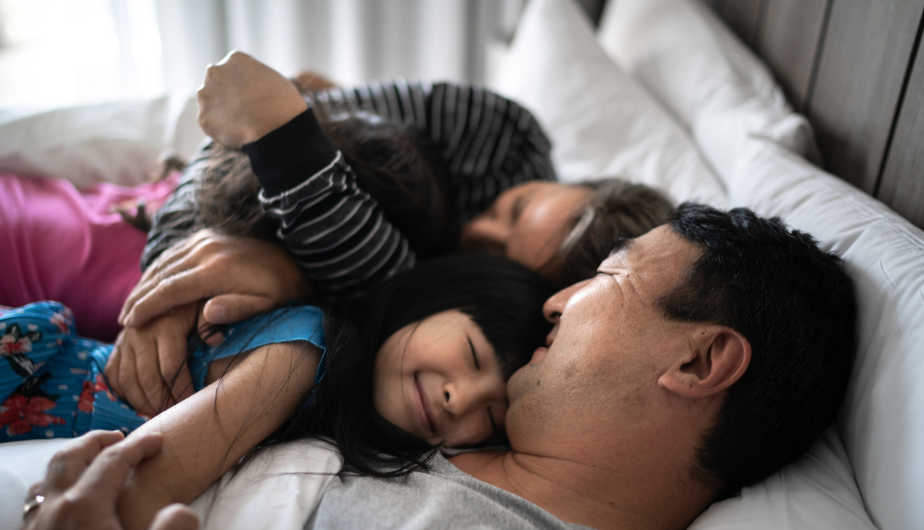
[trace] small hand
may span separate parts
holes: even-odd
[[[171,308],[203,300],[208,300],[203,309],[204,320],[211,324],[230,324],[256,315],[279,306],[292,299],[303,298],[310,294],[310,286],[298,266],[281,245],[256,239],[223,235],[211,230],[201,230],[182,243],[164,252],[147,270],[123,306],[119,321],[126,327],[138,327]]]
[[[119,334],[104,371],[112,391],[125,400],[139,413],[152,417],[195,393],[187,363],[187,337],[195,324],[199,308],[197,302],[184,305],[172,308],[139,328],[126,328]]]
[[[307,105],[293,83],[274,70],[246,54],[239,52],[232,52],[217,64],[208,66],[203,84],[197,94],[199,108],[198,119],[203,131],[219,143],[230,147],[239,148],[244,144],[254,141],[286,123],[306,109]]]
[[[37,495],[45,496],[42,504],[27,515],[23,530],[113,529],[122,529],[116,510],[117,499],[131,471],[143,461],[157,454],[163,446],[163,436],[156,434],[135,436],[123,441],[122,432],[93,431],[70,442],[52,458],[44,481],[30,488],[30,497]],[[199,526],[198,518],[187,506],[172,504],[158,511],[149,530],[196,530]]]

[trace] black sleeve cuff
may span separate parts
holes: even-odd
[[[244,153],[248,155],[253,170],[264,189],[264,195],[271,197],[293,188],[331,164],[337,156],[337,151],[320,126],[312,109],[309,108],[290,121],[255,141],[241,146]]]

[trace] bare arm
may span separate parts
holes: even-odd
[[[164,438],[162,451],[139,466],[119,499],[119,514],[126,528],[147,528],[159,509],[176,502],[189,503],[219,478],[250,449],[280,427],[292,414],[300,398],[312,386],[320,357],[320,350],[306,343],[284,343],[260,347],[249,354],[235,357],[226,374],[189,398],[162,413],[138,429],[131,437],[160,432]],[[209,373],[210,379],[219,375],[225,367],[214,362]]]

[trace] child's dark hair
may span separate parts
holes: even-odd
[[[325,307],[326,367],[324,378],[304,399],[298,413],[270,442],[285,441],[310,436],[325,436],[337,443],[348,470],[376,476],[399,476],[425,467],[437,448],[391,424],[375,411],[373,399],[374,360],[382,343],[401,328],[446,310],[458,310],[471,317],[494,347],[505,378],[528,362],[536,348],[542,346],[551,326],[542,315],[542,304],[555,291],[550,283],[538,274],[506,259],[481,255],[454,255],[434,259],[396,276],[355,304],[348,312],[334,307]]]
[[[443,168],[438,150],[432,143],[414,128],[366,112],[318,117],[322,128],[354,172],[359,187],[376,199],[387,217],[405,236],[419,258],[425,258],[444,252],[449,217],[445,198]],[[263,215],[258,199],[261,187],[250,166],[248,158],[241,151],[213,144],[192,165],[203,164],[199,172],[200,184],[196,191],[198,228],[213,228],[225,233],[272,240],[276,223]]]

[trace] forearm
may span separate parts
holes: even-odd
[[[417,260],[405,237],[387,218],[376,200],[358,186],[352,170],[332,145],[315,118],[312,111],[308,110],[256,142],[243,146],[251,160],[253,169],[264,188],[260,199],[266,215],[278,221],[277,236],[295,258],[308,279],[324,293],[343,298],[354,298],[398,272],[412,267]]]
[[[440,149],[445,168],[447,193],[456,209],[458,227],[485,210],[501,192],[515,185],[532,180],[557,180],[550,158],[551,144],[534,116],[519,104],[481,87],[452,83],[398,82],[374,83],[348,88],[335,88],[314,93],[308,96],[321,114],[333,115],[358,110],[375,114],[416,128]]]
[[[139,466],[119,500],[119,513],[127,528],[146,528],[157,510],[173,502],[189,503],[219,478],[249,450],[276,430],[291,416],[299,400],[313,383],[320,357],[320,351],[304,343],[284,343],[258,348],[245,357],[239,356],[229,371],[218,381],[212,383],[191,397],[157,416],[137,430],[132,436],[157,431],[165,437],[161,453]]]

